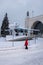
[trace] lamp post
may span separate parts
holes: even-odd
[[[32,18],[34,14],[34,11],[32,11]]]
[[[12,37],[13,35],[12,39],[14,39],[14,24],[10,24],[12,25],[9,25],[9,27],[12,31]],[[14,47],[14,41],[12,41],[12,47]]]

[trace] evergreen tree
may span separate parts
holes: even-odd
[[[9,35],[9,19],[8,21],[7,13],[6,13],[4,18],[2,22],[1,31],[1,35],[5,37],[7,35]]]

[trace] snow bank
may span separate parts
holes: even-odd
[[[0,65],[43,65],[43,38],[38,38],[37,37],[36,42],[35,44],[35,39],[27,41],[29,42],[28,50],[25,49],[24,45],[25,41],[13,42],[12,43],[5,40],[7,39],[3,38],[0,38],[0,46],[3,45],[1,46],[6,46],[4,48],[2,47],[0,47],[0,61]],[[14,47],[11,47],[11,44],[14,43]],[[3,40],[3,41],[2,42],[2,40]],[[10,46],[10,47],[9,48],[9,46]]]
[[[6,40],[13,40],[14,39],[12,35],[7,35],[6,38]]]

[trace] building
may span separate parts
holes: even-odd
[[[40,15],[35,17],[29,18],[29,12],[27,12],[27,15],[25,21],[25,28],[30,29],[39,29],[42,34],[43,32],[43,15]]]

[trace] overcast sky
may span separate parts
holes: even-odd
[[[30,17],[39,15],[43,15],[43,0],[0,0],[0,26],[2,23],[2,21],[6,12],[8,13],[9,22],[11,23],[18,22],[16,23],[21,24],[19,25],[24,27],[24,23],[26,16],[26,12],[29,11],[30,15]],[[33,15],[32,13],[33,10]]]

